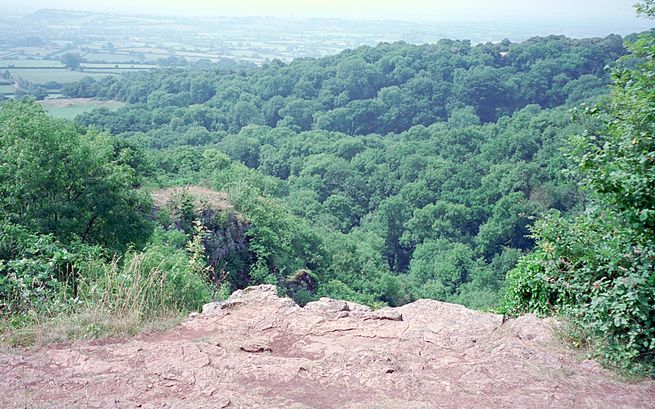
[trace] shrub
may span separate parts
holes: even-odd
[[[504,308],[510,313],[533,311],[540,313],[559,313],[569,318],[577,334],[587,334],[595,353],[606,361],[623,369],[655,375],[655,186],[654,133],[655,114],[655,32],[651,31],[637,37],[637,41],[629,45],[631,53],[619,61],[619,68],[613,71],[614,82],[611,97],[604,104],[587,110],[585,118],[591,120],[586,133],[573,138],[573,153],[570,157],[580,178],[591,199],[587,213],[575,218],[564,218],[554,214],[537,223],[534,230],[537,246],[536,253],[522,260],[508,276],[509,284]],[[653,1],[642,1],[637,9],[647,16],[655,16]]]
[[[558,314],[570,320],[576,332],[588,336],[584,343],[593,346],[593,353],[609,364],[625,370],[655,374],[655,297],[655,250],[654,246],[636,245],[622,227],[608,215],[592,217],[586,215],[573,219],[562,218],[556,213],[537,223],[534,229],[534,236],[538,242],[538,250],[520,261],[517,267],[508,273],[508,287],[504,307],[506,313],[513,315],[528,311],[543,315]]]
[[[100,248],[77,244],[68,246],[64,246],[51,235],[42,235],[29,232],[25,227],[7,222],[0,224],[0,314],[7,315],[31,312],[42,314],[59,310],[76,297],[79,271],[78,264],[82,259],[101,257],[102,252]]]
[[[0,218],[27,227],[30,231],[53,235],[62,243],[69,244],[78,241],[122,251],[132,243],[144,244],[153,230],[148,218],[152,205],[149,197],[139,190],[142,179],[138,157],[129,146],[115,142],[107,136],[90,131],[84,134],[80,133],[74,123],[49,117],[44,108],[31,101],[11,101],[0,106]]]
[[[102,249],[79,244],[63,245],[52,236],[32,233],[22,226],[4,222],[0,227],[0,332],[8,332],[11,343],[22,345],[100,336],[133,334],[160,321],[170,323],[171,319],[198,308],[211,299],[208,270],[198,238],[194,237],[188,244],[186,249],[163,243],[152,243],[143,250],[128,250],[122,257],[116,256],[108,261]]]

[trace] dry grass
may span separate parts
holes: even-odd
[[[0,346],[17,347],[30,347],[78,340],[132,336],[145,331],[168,329],[180,323],[185,317],[178,305],[173,294],[167,291],[166,273],[160,264],[152,267],[145,253],[138,253],[120,265],[118,258],[108,264],[95,266],[101,274],[91,282],[79,284],[85,286],[85,299],[54,316],[32,314],[22,317],[23,323],[17,325],[8,321],[0,321]]]
[[[179,324],[185,319],[185,315],[177,313],[166,316],[156,317],[144,321],[134,314],[120,316],[110,311],[93,309],[88,309],[71,315],[62,315],[54,318],[50,318],[23,328],[5,331],[0,333],[0,349],[13,348],[39,347],[56,343],[62,343],[80,340],[131,337],[143,332],[159,331],[169,329]]]
[[[152,198],[155,205],[159,207],[163,207],[168,204],[171,200],[176,198],[185,193],[193,197],[198,199],[199,204],[205,204],[212,210],[231,210],[234,208],[229,201],[227,193],[213,190],[201,186],[192,185],[188,186],[168,188],[164,189],[159,189],[152,192]]]
[[[126,317],[133,315],[143,318],[152,316],[166,310],[169,301],[165,295],[163,289],[166,284],[166,274],[161,268],[161,264],[154,268],[148,269],[144,264],[145,256],[141,254],[128,260],[125,270],[133,273],[128,275],[122,274],[117,259],[113,260],[109,268],[105,269],[104,273],[95,287],[103,293],[97,295],[101,306],[119,316]],[[146,269],[147,274],[139,274]]]

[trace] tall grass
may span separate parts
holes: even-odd
[[[118,315],[135,315],[141,319],[149,319],[172,311],[186,311],[196,309],[210,298],[210,291],[201,271],[197,270],[188,254],[182,250],[176,250],[163,246],[151,246],[140,252],[128,252],[123,259],[115,258],[109,264],[101,263],[97,266],[90,266],[89,270],[96,271],[96,276],[91,275],[80,289],[81,300],[85,303],[109,310]]]
[[[17,317],[25,321],[16,323],[16,316],[12,317],[13,323],[6,319],[0,325],[0,338],[11,345],[18,346],[40,345],[48,343],[79,339],[131,335],[144,330],[164,328],[180,321],[185,314],[198,308],[210,299],[211,291],[206,279],[204,266],[198,264],[197,257],[184,250],[162,245],[152,245],[141,251],[129,251],[121,258],[117,257],[108,262],[96,258],[84,260],[77,264],[77,290],[73,296],[69,285],[64,285],[60,291],[48,299],[49,307],[37,309]]]
[[[141,319],[160,315],[168,310],[170,305],[166,291],[166,273],[161,270],[162,260],[157,267],[151,268],[145,266],[148,262],[146,254],[140,253],[132,256],[122,269],[119,265],[118,260],[114,259],[104,272],[99,280],[93,284],[93,295],[97,295],[100,307],[120,316],[133,315]]]

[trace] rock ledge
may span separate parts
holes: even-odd
[[[145,334],[130,340],[81,343],[32,351],[13,351],[0,354],[0,407],[134,407],[217,408],[481,408],[655,408],[655,383],[626,384],[591,361],[582,360],[553,337],[555,321],[526,316],[503,323],[502,316],[469,310],[461,306],[423,299],[401,307],[375,310],[354,303],[323,298],[302,308],[289,299],[278,297],[276,287],[264,285],[237,291],[225,302],[209,304],[182,325],[168,332]]]

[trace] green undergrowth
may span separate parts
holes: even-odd
[[[206,266],[197,260],[192,243],[182,250],[164,242],[151,244],[142,250],[129,250],[123,256],[107,259],[94,248],[78,247],[75,253],[51,237],[29,233],[17,226],[4,225],[0,241],[4,252],[13,254],[10,261],[1,261],[0,269],[3,273],[0,289],[3,293],[3,313],[0,319],[1,342],[14,346],[27,346],[74,340],[132,335],[146,330],[167,328],[177,323],[190,311],[198,310],[200,306],[210,300],[212,292],[205,278]]]

